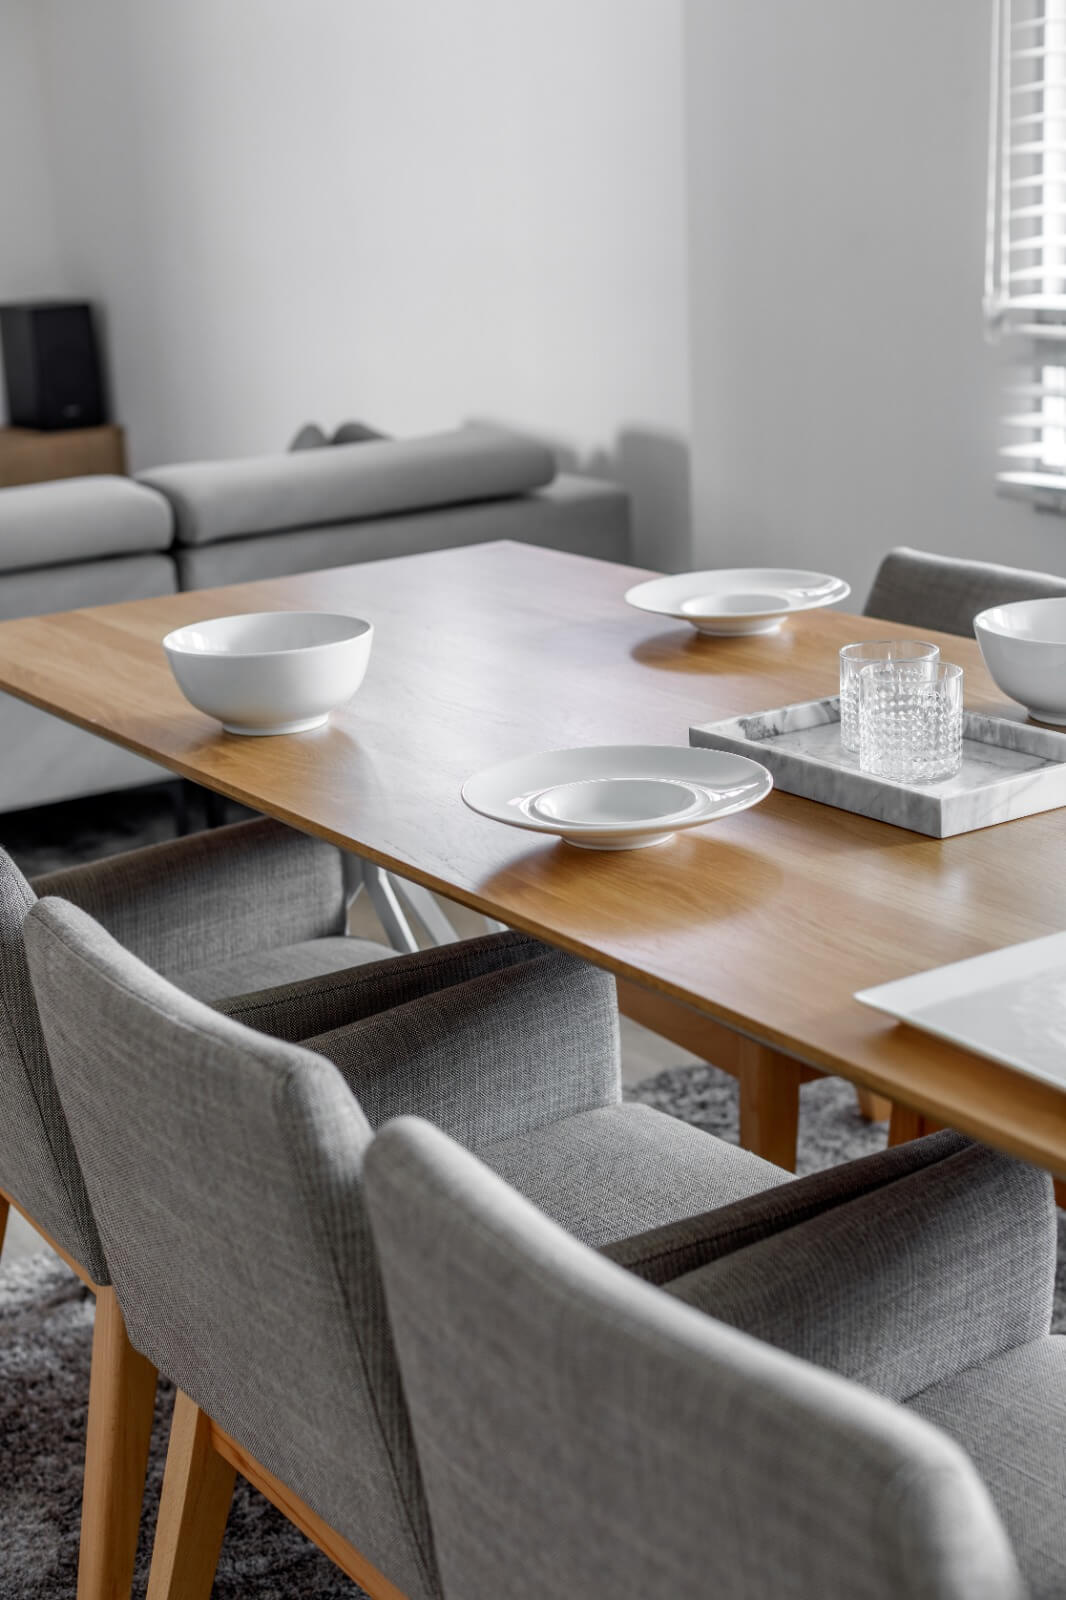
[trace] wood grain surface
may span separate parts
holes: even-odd
[[[462,805],[460,783],[484,765],[540,749],[606,742],[686,744],[689,724],[785,705],[835,691],[839,645],[884,635],[886,624],[828,609],[796,616],[776,635],[716,641],[625,606],[622,595],[644,572],[517,544],[498,543],[0,624],[0,687],[202,783],[685,1003],[750,1039],[854,1081],[1066,1175],[1066,1093],[899,1025],[853,1001],[854,990],[1066,927],[1066,812],[1060,810],[940,842],[785,794],[653,849],[600,855],[492,823]],[[341,610],[375,622],[374,650],[364,687],[324,730],[273,739],[234,738],[183,701],[159,645],[169,628],[208,617],[269,608]],[[943,657],[965,665],[967,706],[1022,718],[987,678],[975,642],[942,635]]]

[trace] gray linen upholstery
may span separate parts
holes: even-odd
[[[341,855],[334,847],[265,818],[213,830],[43,876],[34,885],[39,896],[59,896],[83,908],[128,949],[168,977],[208,968],[259,952],[344,933],[345,893]]]
[[[1066,596],[1066,577],[973,560],[938,555],[902,546],[884,556],[864,608],[864,614],[911,627],[973,637],[973,617],[988,607],[1028,599]]]
[[[437,1130],[405,1117],[381,1131],[365,1159],[364,1184],[428,1502],[445,1600],[541,1600],[545,1594],[572,1594],[584,1600],[786,1600],[1022,1600],[1025,1589],[1003,1527],[971,1462],[954,1442],[906,1410],[699,1314],[578,1243]]]
[[[789,1181],[764,1194],[688,1215],[675,1222],[642,1230],[603,1246],[605,1256],[649,1281],[661,1285],[743,1248],[885,1186],[970,1147],[968,1141],[955,1132],[946,1130]]]
[[[1050,1175],[982,1146],[967,1145],[905,1178],[843,1203],[667,1282],[665,1292],[770,1344],[901,1401],[995,1355],[1048,1334],[1051,1319],[1056,1255],[1056,1222]]]
[[[511,540],[616,562],[630,560],[630,510],[627,494],[614,484],[562,475],[538,492],[481,502],[305,528],[262,536],[237,538],[206,546],[180,547],[175,551],[183,589],[201,588],[499,540]]]
[[[613,1105],[569,1117],[565,1125],[539,1129],[479,1148],[480,1158],[500,1177],[515,1187],[553,1219],[587,1244],[599,1246],[633,1233],[764,1192],[789,1180],[791,1175],[746,1151],[724,1144],[700,1129],[642,1105]]]
[[[227,1013],[233,998],[266,991],[273,993],[290,988],[294,983],[317,980],[369,963],[375,964],[393,957],[390,948],[373,941],[338,935],[318,938],[280,947],[255,950],[211,966],[168,974],[183,991]]]
[[[54,1083],[27,972],[23,942],[23,923],[38,894],[58,895],[89,910],[135,953],[208,999],[245,991],[263,981],[287,985],[307,972],[319,972],[389,957],[386,948],[337,936],[345,917],[340,855],[334,848],[266,820],[243,823],[44,876],[29,885],[7,855],[0,850],[0,1186],[99,1284],[110,1280],[79,1166]]]
[[[37,568],[132,552],[164,551],[172,540],[172,513],[166,500],[155,491],[123,477],[100,475],[6,488],[0,494],[0,571]]]
[[[204,1006],[140,963],[85,914],[62,900],[39,901],[27,919],[26,938],[49,1049],[130,1337],[137,1347],[413,1599],[436,1592],[423,1502],[360,1194],[360,1169],[371,1126],[334,1064],[302,1047],[259,1033]],[[426,1105],[475,1135],[484,1129],[514,1132],[559,1108],[618,1091],[617,1027],[611,979],[568,956],[510,933],[474,942],[471,952],[431,953],[357,973],[354,1033],[366,1044],[346,1051],[348,1070],[373,1094],[370,1056],[388,1089],[386,1109]],[[459,1060],[441,1023],[472,1004],[488,1045]],[[378,1018],[371,1006],[397,1002],[394,966],[405,966],[417,995],[419,967],[426,970],[423,995]],[[440,986],[442,975],[465,964],[479,974],[461,983],[458,1000]],[[491,972],[493,950],[509,982]],[[491,1094],[506,1096],[493,1110],[484,1103]]]
[[[30,981],[23,934],[25,920],[35,901],[35,893],[6,853],[0,848],[0,1186],[97,1283],[109,1282],[103,1250],[53,1076]]]
[[[520,494],[548,484],[556,473],[552,453],[535,441],[500,428],[471,426],[422,438],[370,441],[355,449],[307,450],[267,457],[189,463],[158,468],[139,474],[139,482],[163,493],[174,507],[178,545],[204,545],[231,538]]]
[[[998,1355],[982,1365],[960,1373],[914,1397],[909,1408],[955,1438],[975,1462],[1017,1549],[1033,1600],[1062,1600],[1066,1587],[1066,1337],[1049,1336]]]
[[[169,555],[151,553],[78,562],[0,574],[0,621],[175,593],[177,586],[176,568]]]

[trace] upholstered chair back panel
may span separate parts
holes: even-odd
[[[864,614],[919,630],[924,628],[973,638],[973,618],[983,609],[1016,601],[1066,596],[1066,577],[1014,568],[997,564],[938,555],[901,546],[884,556],[864,608]]]
[[[85,914],[59,899],[40,900],[27,925],[27,946],[51,1056],[131,1341],[215,1420],[414,1599],[434,1593],[426,1519],[360,1191],[360,1167],[370,1128],[336,1068],[319,1055],[254,1032],[183,994],[127,952]]]
[[[366,1157],[365,1186],[430,1509],[446,1600],[540,1600],[547,1594],[582,1596],[580,1600],[707,1600],[778,1600],[791,1595],[833,1600],[1021,1600],[1024,1590],[1006,1533],[971,1462],[953,1442],[900,1407],[694,1311],[574,1240],[428,1123],[402,1117],[380,1132]]]

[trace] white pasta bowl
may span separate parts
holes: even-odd
[[[374,627],[364,619],[329,613],[280,611],[229,616],[196,623],[174,630],[163,639],[163,648],[181,691],[194,707],[217,720],[231,733],[258,736],[302,732],[325,724],[331,712],[349,699],[362,683],[370,656]]]
[[[974,629],[984,662],[998,687],[1008,696],[1021,703],[1035,720],[1066,727],[1066,598],[1046,598],[1008,604],[987,609],[974,618]]]

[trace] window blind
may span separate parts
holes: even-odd
[[[1066,0],[994,0],[985,286],[984,309],[989,328],[1004,341],[1009,355],[1006,412],[998,482],[1002,488],[1066,509]]]

